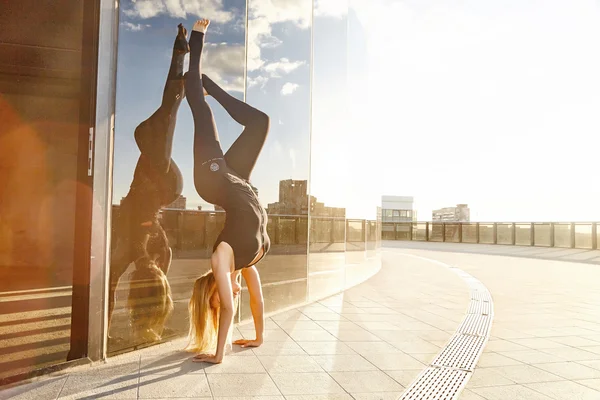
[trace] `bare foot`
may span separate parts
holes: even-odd
[[[193,27],[193,30],[196,31],[204,33],[206,33],[208,27],[210,23],[210,20],[206,19],[201,19],[197,21],[196,22]]]

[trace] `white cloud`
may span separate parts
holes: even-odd
[[[244,60],[245,56],[244,45],[240,44],[233,44],[222,43],[220,44],[206,44],[202,61],[202,72],[204,73],[226,90],[244,92]]]
[[[280,77],[282,73],[284,74],[288,74],[293,71],[302,66],[305,65],[305,61],[293,61],[293,62],[286,58],[282,58],[278,61],[272,62],[264,65],[263,69],[272,77]]]
[[[288,82],[284,84],[281,90],[281,94],[284,95],[290,95],[294,93],[299,87],[299,85],[294,83]]]
[[[349,4],[349,0],[315,0],[315,4],[314,15],[317,17],[328,17],[341,18],[347,16]]]
[[[265,86],[268,81],[268,77],[262,76],[258,75],[260,76],[253,77],[255,78],[248,77],[248,88],[251,88],[256,86],[260,86],[261,89],[264,89]]]
[[[127,30],[135,32],[144,30],[146,28],[151,26],[147,24],[136,24],[128,22],[121,22],[121,25]]]
[[[217,23],[225,23],[233,20],[233,13],[229,11],[225,11],[223,5],[223,0],[133,0],[130,8],[124,10],[124,14],[130,17],[145,19],[155,17],[162,14],[166,14],[172,17],[179,18],[187,18],[189,14],[192,16],[208,18]]]
[[[294,149],[292,148],[289,149],[289,154],[292,164],[292,169],[295,170],[296,168],[296,153]]]

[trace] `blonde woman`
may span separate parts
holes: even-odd
[[[196,362],[221,363],[223,358],[241,288],[240,275],[244,277],[248,287],[250,304],[256,329],[256,337],[252,340],[239,340],[234,343],[247,347],[262,345],[264,328],[263,299],[258,271],[254,266],[266,255],[270,247],[270,242],[267,232],[267,215],[249,181],[251,173],[264,144],[270,125],[267,115],[230,95],[206,76],[201,74],[201,59],[204,37],[210,21],[203,18],[195,23],[189,42],[190,50],[190,66],[185,78],[186,97],[192,111],[194,122],[194,181],[197,192],[207,202],[221,206],[226,212],[225,226],[214,244],[211,260],[211,270],[196,280],[189,305],[190,317],[190,343],[187,349],[201,353],[193,357]],[[222,151],[212,112],[204,96],[209,95],[219,102],[233,119],[245,127],[240,136],[226,153]]]

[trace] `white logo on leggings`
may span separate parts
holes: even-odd
[[[211,162],[210,169],[213,173],[214,172],[218,171],[220,167],[219,167],[218,163],[214,162],[212,164]]]

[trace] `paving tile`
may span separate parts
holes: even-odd
[[[521,385],[512,385],[510,386],[500,386],[469,389],[473,392],[483,397],[487,400],[551,400],[552,398]]]
[[[147,375],[168,375],[186,373],[195,373],[193,372],[203,373],[205,365],[192,362],[193,354],[182,352],[174,356],[142,356],[139,367],[140,371],[140,374]]]
[[[288,334],[284,330],[280,329],[266,329],[263,335],[264,341],[285,341],[292,340]],[[252,340],[256,338],[256,334],[254,330],[242,330],[241,333],[243,338]]]
[[[531,383],[555,381],[563,380],[563,378],[544,370],[535,367],[531,365],[518,365],[514,366],[493,367],[493,370],[507,378],[518,384]]]
[[[591,361],[578,361],[578,363],[589,367],[598,370],[600,370],[600,360],[593,360]]]
[[[544,338],[522,338],[520,339],[510,339],[511,342],[536,350],[549,349],[562,348],[566,347],[566,345]]]
[[[290,310],[285,312],[274,314],[270,318],[277,323],[281,322],[282,321],[297,321],[301,320],[308,321],[311,319],[305,315],[301,312],[297,310]]]
[[[319,395],[289,395],[285,396],[285,400],[353,400],[353,397],[348,394],[321,394]],[[396,398],[392,400],[397,400]]]
[[[285,400],[285,397],[281,395],[277,396],[249,396],[245,397],[241,396],[225,397],[214,397],[211,399],[218,400]]]
[[[438,353],[410,353],[410,356],[416,359],[425,365],[427,365],[431,364],[436,357],[437,357]]]
[[[139,399],[145,399],[147,398],[158,399],[196,397],[212,397],[211,391],[205,374],[188,374],[186,375],[176,375],[172,376],[158,375],[146,375],[140,377],[139,390]]]
[[[346,317],[332,311],[328,311],[330,312],[304,312],[304,314],[308,316],[311,320],[316,321],[335,321],[339,320],[343,321],[347,320]]]
[[[364,393],[366,388],[379,392],[400,392],[404,389],[400,384],[381,371],[362,371],[360,372],[330,372],[331,376],[349,393]]]
[[[260,347],[252,348],[251,351],[256,355],[302,355],[306,354],[302,348],[298,344],[294,342],[264,342]]]
[[[266,371],[262,364],[256,356],[239,358],[240,357],[225,357],[221,364],[201,364],[205,365],[204,370],[207,374],[227,374],[262,373],[266,373]]]
[[[441,350],[440,347],[433,344],[424,340],[419,339],[411,341],[402,341],[398,342],[394,341],[389,341],[390,344],[402,351],[409,354],[418,353],[437,353]]]
[[[345,342],[349,347],[358,353],[363,355],[368,354],[380,354],[397,353],[400,351],[392,345],[388,343],[384,342]]]
[[[570,346],[578,347],[589,346],[597,346],[600,344],[593,340],[584,337],[578,336],[566,336],[564,337],[556,337],[550,338],[550,340],[559,343]]]
[[[402,385],[402,386],[407,387],[416,379],[423,370],[422,367],[418,369],[413,369],[391,370],[386,370],[385,372],[396,381]]]
[[[586,351],[594,353],[600,355],[600,346],[596,345],[597,346],[591,346],[581,347],[581,349]]]
[[[585,379],[583,380],[576,380],[576,382],[580,384],[595,390],[600,391],[600,379]]]
[[[524,351],[520,351],[500,352],[497,353],[507,357],[512,358],[518,361],[529,364],[546,363],[559,362],[564,361],[564,359],[556,355],[537,350],[528,350]]]
[[[67,379],[67,376],[62,376],[58,377],[46,378],[41,380],[10,387],[5,387],[0,389],[0,398],[14,400],[53,400],[57,398]]]
[[[468,389],[464,389],[466,390],[463,390],[458,398],[458,400],[486,400],[485,398]]]
[[[116,399],[126,399],[137,398],[138,394],[138,388],[139,376],[137,373],[129,375],[117,376],[98,375],[93,372],[70,374],[59,396],[60,399],[81,399],[91,397],[98,397]]]
[[[352,354],[348,355],[328,355],[314,356],[313,359],[326,371],[361,371],[376,370],[377,368],[363,357],[356,354]]]
[[[307,354],[312,355],[321,355],[344,354],[357,354],[354,350],[344,343],[338,341],[334,342],[329,341],[325,342],[316,342],[297,342],[300,346]]]
[[[338,332],[331,332],[338,340],[345,341],[350,341],[354,342],[363,341],[367,341],[371,342],[376,341],[381,341],[382,339],[366,330],[360,328],[356,330],[342,330]]]
[[[323,372],[323,370],[317,362],[309,355],[284,355],[280,356],[259,356],[258,358],[268,373],[290,373],[297,372],[295,373],[308,372]]]
[[[528,350],[528,348],[519,344],[506,340],[501,339],[499,340],[489,340],[486,345],[484,349],[485,353],[486,352],[511,351]]]
[[[491,386],[510,385],[516,383],[503,375],[495,368],[477,368],[474,372],[467,384],[469,388],[486,387]]]
[[[400,392],[384,392],[362,393],[352,393],[352,397],[356,400],[397,400],[402,394],[401,390]]]
[[[337,338],[327,331],[323,329],[318,330],[295,330],[287,331],[291,338],[295,341],[334,341],[338,340]]]
[[[401,352],[395,353],[372,353],[362,354],[366,359],[380,369],[386,371],[396,370],[425,368],[426,365],[412,356]]]
[[[270,374],[279,389],[286,397],[289,395],[304,395],[327,394],[345,394],[344,390],[327,372],[321,373],[304,373],[300,374],[296,373],[274,374]]]
[[[558,400],[570,399],[587,400],[596,400],[600,399],[600,391],[595,390],[577,383],[568,381],[562,381],[558,382],[549,382],[541,384],[540,383],[534,384],[527,384],[526,386],[546,395],[551,398]]]
[[[549,349],[541,350],[541,351],[563,359],[563,360],[574,361],[583,361],[600,360],[600,355],[587,351],[571,347],[565,347],[567,348]]]
[[[482,368],[487,367],[494,367],[503,366],[518,365],[522,364],[521,362],[511,358],[502,355],[497,353],[483,353],[478,361],[477,366]]]
[[[247,396],[263,396],[278,395],[282,394],[277,387],[269,375],[265,374],[211,374],[207,376],[213,396],[217,397],[238,396],[246,397]]]
[[[292,330],[321,330],[322,328],[317,322],[309,320],[303,321],[305,320],[297,320],[299,321],[293,320],[295,321],[281,321],[276,323],[283,329],[287,331]]]
[[[353,322],[349,321],[317,321],[319,322],[310,321],[315,323],[319,328],[325,329],[331,333],[340,331],[341,330],[349,330],[360,329],[360,326]]]
[[[600,377],[600,371],[574,362],[562,362],[558,363],[535,364],[536,367],[552,373],[566,379],[573,380],[595,379]]]
[[[387,330],[396,331],[400,330],[400,328],[388,322],[374,321],[361,321],[354,323],[357,325],[369,330]]]

